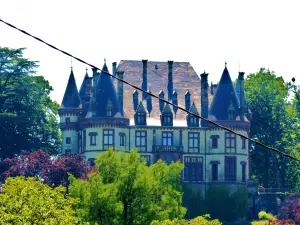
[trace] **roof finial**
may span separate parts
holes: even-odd
[[[225,60],[225,67],[227,67],[227,62]]]
[[[88,70],[88,69],[86,66],[86,74]]]
[[[106,58],[104,58],[104,64],[106,64]]]
[[[71,60],[71,71],[73,68],[72,61],[72,57]]]

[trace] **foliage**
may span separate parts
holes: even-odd
[[[183,206],[187,208],[187,213],[185,217],[185,218],[190,219],[194,218],[200,215],[202,215],[206,213],[206,204],[201,190],[195,190],[190,186],[192,185],[188,184],[183,183],[182,185],[183,191]]]
[[[219,225],[223,224],[218,221],[220,220],[210,220],[210,216],[207,214],[203,216],[199,216],[193,219],[189,220],[177,220],[179,219],[172,220],[166,219],[168,220],[161,221],[157,221],[157,220],[152,222],[151,225],[199,225],[197,224],[206,225]]]
[[[213,218],[217,218],[223,221],[234,221],[240,218],[246,217],[247,213],[247,203],[248,199],[247,193],[247,189],[242,187],[237,187],[236,191],[231,194],[229,188],[224,185],[209,185],[209,186],[206,192],[206,197],[205,202],[206,212],[210,214]]]
[[[73,154],[67,156],[61,155],[54,158],[47,153],[42,150],[39,150],[34,152],[22,151],[20,156],[9,159],[5,159],[4,162],[8,165],[9,169],[2,174],[2,178],[19,176],[32,177],[36,177],[42,179],[44,183],[45,183],[51,186],[60,186],[58,185],[68,186],[68,173],[70,173],[77,178],[85,178],[88,170],[88,165],[84,158],[85,157],[81,155]]]
[[[71,225],[75,224],[74,212],[72,207],[75,203],[75,200],[65,195],[65,188],[61,187],[62,186],[53,189],[37,180],[33,178],[15,177],[17,178],[7,178],[3,187],[3,192],[0,196],[0,220],[2,225],[17,224],[15,225],[22,224],[41,224],[49,225],[53,224]]]
[[[268,213],[264,211],[260,211],[258,215],[258,218],[261,220],[269,220],[273,221],[276,220],[276,217],[271,214],[272,213]]]
[[[299,112],[297,112],[297,95],[290,92],[290,85],[284,82],[283,78],[275,75],[274,72],[261,68],[259,72],[249,75],[245,81],[245,89],[247,97],[252,114],[250,137],[266,144],[277,148],[296,157],[300,157],[299,149],[300,147],[300,121]],[[300,164],[281,155],[277,154],[257,145],[252,145],[249,150],[251,165],[251,176],[255,176],[262,183],[264,187],[282,187],[295,188],[299,187],[298,177],[300,177]]]
[[[136,224],[147,225],[153,220],[161,220],[168,219],[183,218],[186,209],[181,206],[182,198],[180,180],[180,173],[183,167],[181,163],[177,162],[167,166],[164,162],[160,160],[156,163],[148,167],[145,161],[141,161],[140,155],[135,150],[129,153],[123,152],[119,152],[109,149],[108,151],[101,154],[95,160],[97,171],[90,173],[86,181],[80,180],[70,176],[70,180],[71,184],[69,189],[71,196],[78,198],[80,200],[76,206],[76,213],[81,220],[95,224]]]
[[[59,105],[50,98],[49,94],[53,90],[48,81],[41,76],[33,76],[36,72],[38,65],[36,61],[31,61],[23,57],[24,48],[14,49],[4,48],[0,47],[0,135],[1,139],[0,146],[0,160],[8,157],[12,157],[19,154],[22,149],[33,150],[41,148],[51,154],[57,153],[60,148],[60,138],[59,127],[57,119]]]
[[[297,224],[300,224],[300,200],[299,195],[292,195],[287,198],[287,199],[283,204],[280,210],[278,217],[279,218],[283,220],[289,220],[293,221]]]

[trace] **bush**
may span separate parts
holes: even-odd
[[[206,214],[207,215],[199,216],[191,220],[179,220],[177,219],[173,220],[155,221],[152,222],[151,225],[200,225],[198,224],[205,225],[221,225],[222,223],[218,220],[210,220],[210,215]]]
[[[292,195],[288,197],[288,198],[283,204],[283,205],[280,210],[278,218],[282,220],[291,221],[295,222],[296,224],[300,224],[300,199],[298,195]]]
[[[276,219],[277,218],[270,213],[264,212],[266,211],[261,211],[260,213],[259,211],[258,218],[261,220],[275,221]]]

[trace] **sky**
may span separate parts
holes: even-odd
[[[134,60],[165,61],[172,60],[190,63],[199,75],[205,70],[209,75],[209,82],[218,82],[222,73],[225,60],[232,79],[237,79],[239,69],[247,74],[256,72],[263,67],[268,68],[288,81],[294,76],[300,85],[299,67],[300,53],[300,37],[299,24],[300,20],[299,1],[259,0],[209,0],[186,1],[168,0],[137,0],[108,0],[54,0],[50,1],[30,0],[23,1],[9,0],[0,0],[0,18],[94,65],[102,68],[105,57],[111,73],[111,63],[123,60]],[[26,47],[25,57],[35,61],[39,61],[38,75],[43,75],[54,88],[51,97],[61,103],[70,72],[71,62],[70,58],[5,25],[0,22],[0,46],[14,48]],[[86,73],[86,65],[73,60],[73,67],[78,89]],[[89,67],[87,73],[92,74]]]

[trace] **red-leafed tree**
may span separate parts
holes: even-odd
[[[77,178],[85,179],[88,172],[88,163],[84,160],[84,156],[77,154],[73,154],[66,156],[61,156],[53,157],[48,154],[42,150],[39,150],[34,152],[22,151],[20,156],[9,159],[5,159],[4,162],[8,165],[9,169],[2,174],[2,178],[19,176],[32,177],[36,177],[40,178],[43,182],[51,186],[55,187],[61,185],[68,186],[68,172]]]
[[[295,194],[290,196],[289,196],[282,206],[281,208],[278,216],[280,220],[278,221],[282,223],[279,223],[280,225],[287,224],[294,222],[296,224],[300,224],[300,200],[299,195]]]

